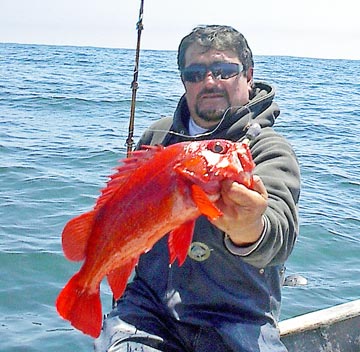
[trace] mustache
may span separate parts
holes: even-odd
[[[211,94],[220,94],[224,96],[227,96],[227,92],[224,90],[220,89],[216,87],[212,87],[214,88],[205,88],[199,92],[198,97],[200,97],[204,95]]]

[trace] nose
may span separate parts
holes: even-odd
[[[204,84],[207,85],[211,85],[218,84],[216,83],[220,80],[218,79],[217,78],[210,70],[208,70],[205,76],[204,80]]]

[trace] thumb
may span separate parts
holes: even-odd
[[[252,189],[260,194],[263,198],[267,200],[268,198],[268,193],[261,179],[258,175],[254,175],[253,178],[253,187]]]

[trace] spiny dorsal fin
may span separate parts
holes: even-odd
[[[108,177],[111,179],[107,182],[106,187],[102,189],[101,194],[97,201],[94,209],[98,209],[104,205],[113,195],[116,190],[117,190],[130,180],[131,182],[131,175],[140,167],[145,163],[154,157],[155,153],[160,151],[165,147],[161,146],[143,146],[143,149],[139,150],[133,151],[128,158],[121,160],[122,164],[114,169],[118,171]]]

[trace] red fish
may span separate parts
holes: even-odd
[[[195,220],[202,214],[213,220],[222,215],[214,203],[220,196],[221,182],[225,179],[230,179],[243,184],[251,188],[254,164],[247,145],[218,139],[220,140],[184,142],[165,147],[157,146],[147,146],[142,150],[136,151],[119,166],[98,199],[94,209],[70,220],[64,228],[62,235],[62,245],[65,256],[72,261],[84,261],[82,267],[69,281],[57,297],[56,306],[59,314],[76,328],[93,337],[99,337],[102,323],[102,311],[100,297],[100,282],[106,276],[115,299],[120,298],[124,291],[129,277],[137,262],[140,255],[149,250],[161,238],[168,233],[169,262],[173,263],[177,258],[179,266],[185,261],[192,238]]]

